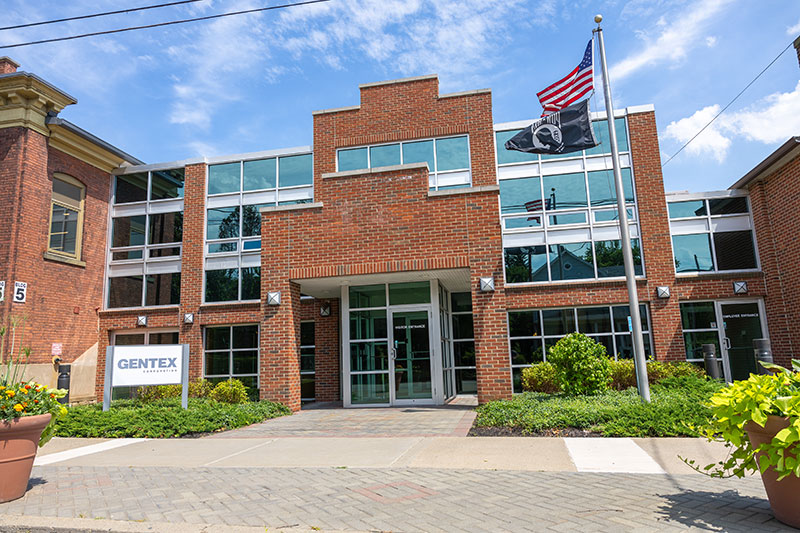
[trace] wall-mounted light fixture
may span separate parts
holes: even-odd
[[[733,281],[733,290],[734,294],[748,294],[748,285],[746,281]]]
[[[485,292],[491,292],[495,290],[494,277],[481,277],[480,280],[480,291]]]
[[[194,313],[185,313],[183,316],[183,322],[186,324],[193,324],[194,320]]]
[[[670,293],[670,287],[668,286],[658,286],[657,289],[657,297],[663,299],[669,298],[671,294]]]
[[[147,326],[148,321],[147,316],[137,316],[137,326]]]
[[[329,303],[323,303],[320,307],[320,316],[326,317],[331,315],[331,308]]]
[[[281,301],[281,294],[279,290],[274,292],[268,292],[267,299],[267,305],[272,306],[276,306],[280,305]]]

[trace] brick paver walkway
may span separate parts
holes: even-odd
[[[12,515],[100,518],[162,522],[267,526],[271,530],[293,526],[339,530],[452,532],[457,531],[659,531],[682,530],[724,531],[791,531],[773,519],[759,479],[713,480],[697,475],[664,475],[416,469],[256,468],[144,468],[47,466],[34,468],[31,489],[24,498],[0,506],[0,512]]]
[[[459,404],[435,407],[407,407],[351,409],[333,408],[323,408],[305,409],[292,415],[269,420],[252,426],[213,435],[209,438],[248,438],[305,437],[391,437],[466,436],[476,415],[472,406]]]

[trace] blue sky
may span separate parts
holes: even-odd
[[[21,70],[35,73],[76,97],[79,103],[64,110],[60,115],[148,163],[312,144],[312,110],[359,104],[358,84],[438,72],[442,93],[491,87],[496,122],[534,118],[542,112],[534,94],[576,66],[593,29],[592,15],[602,12],[615,106],[655,104],[663,161],[667,159],[800,33],[800,2],[793,0],[683,0],[535,1],[333,0],[327,3],[182,25],[0,51],[21,63]],[[791,136],[800,134],[800,68],[792,47],[714,124],[664,168],[665,189],[700,191],[725,189]],[[68,23],[0,32],[0,45],[277,4],[276,0],[206,0],[193,4]],[[36,0],[4,0],[3,26],[158,3],[150,0]],[[604,107],[601,91],[591,101],[593,110]]]

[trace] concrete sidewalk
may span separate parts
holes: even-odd
[[[390,438],[368,437],[342,438],[231,438],[214,438],[192,439],[122,439],[93,441],[89,439],[55,439],[42,449],[36,461],[37,465],[125,467],[282,467],[419,468],[535,471],[656,473],[689,474],[695,473],[679,459],[678,454],[691,458],[704,465],[723,459],[728,451],[720,443],[709,443],[701,439],[681,438],[659,439],[476,437],[406,437]]]
[[[680,453],[706,464],[724,458],[725,448],[699,439],[636,439],[485,437],[381,437],[239,437],[155,440],[133,439],[55,439],[42,449],[33,472],[30,489],[22,499],[0,505],[0,530],[36,533],[71,531],[165,532],[206,531],[284,531],[593,531],[786,531],[771,515],[759,477],[720,481],[696,474],[676,457]]]

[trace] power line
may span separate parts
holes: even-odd
[[[200,17],[132,27],[82,34],[78,35],[33,41],[0,46],[0,49],[6,49],[47,43],[64,41],[101,35],[105,35],[124,32],[194,22],[214,19],[232,16],[279,9],[326,2],[331,0],[306,0],[306,1],[238,11]]]
[[[790,42],[768,65],[739,92],[736,96],[690,139],[676,152],[663,163],[662,168],[674,158],[689,144],[694,140],[707,128],[723,113],[757,80],[794,44]]]
[[[127,13],[165,7],[202,1],[200,0],[183,0],[155,5],[139,7],[99,13],[44,21],[16,25],[4,27],[0,27],[0,31],[24,28],[76,20],[80,20],[104,16]]]

